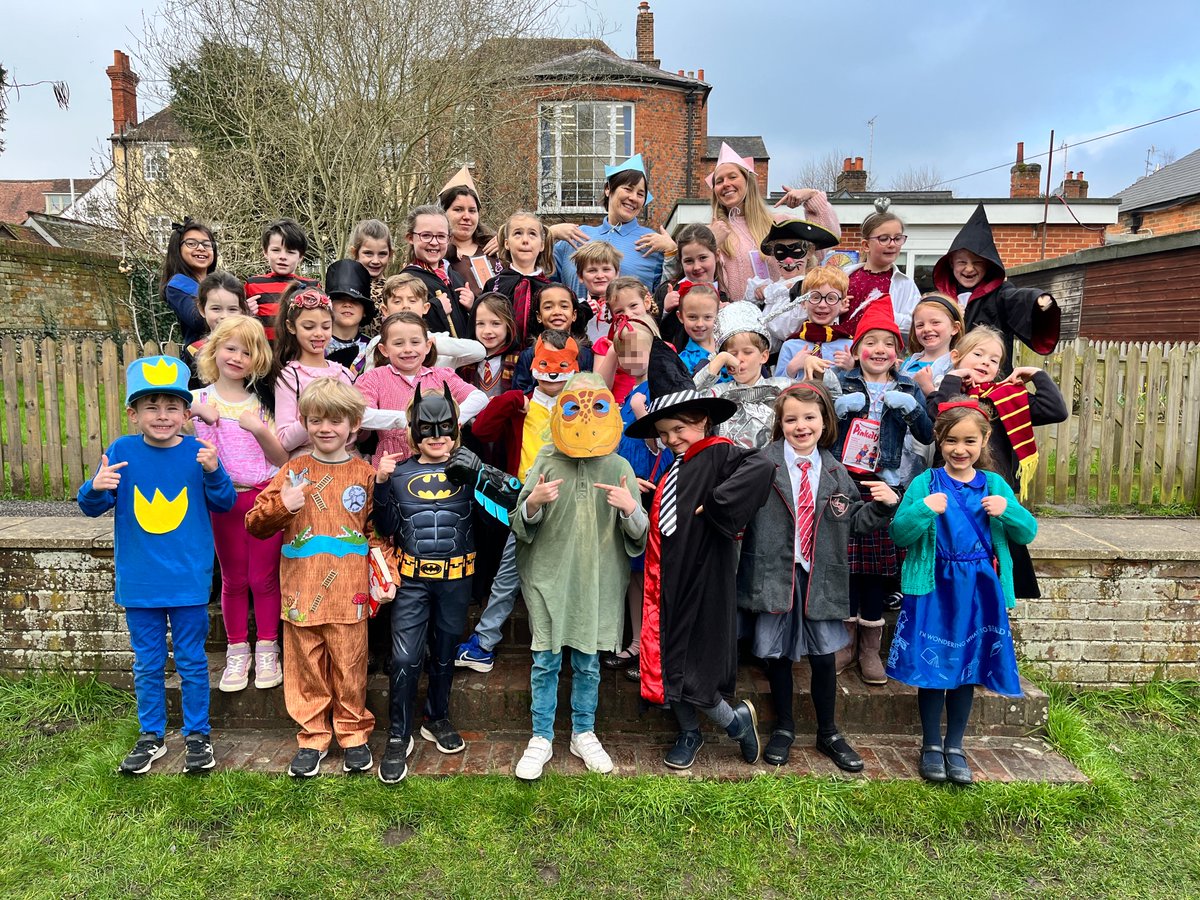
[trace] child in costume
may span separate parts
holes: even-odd
[[[550,330],[570,333],[576,344],[580,371],[592,371],[594,363],[594,354],[592,349],[586,345],[584,324],[579,319],[581,310],[569,288],[559,283],[548,283],[542,287],[537,295],[535,325],[529,334],[528,345],[520,352],[513,376],[513,387],[525,393],[533,389],[531,367],[536,339],[543,331]]]
[[[897,545],[907,548],[903,572],[904,599],[888,659],[888,674],[917,688],[923,738],[919,770],[925,780],[971,784],[972,776],[962,745],[976,683],[1009,697],[1022,695],[1007,610],[1015,605],[1011,547],[1027,545],[1036,536],[1037,522],[1019,503],[1001,475],[975,468],[985,463],[990,423],[976,398],[959,398],[939,405],[934,437],[946,465],[920,473],[906,492],[890,529]],[[946,732],[941,731],[943,708],[946,713]]]
[[[932,426],[919,388],[908,378],[897,373],[903,340],[891,313],[890,301],[885,296],[876,300],[859,321],[851,351],[857,364],[848,372],[830,367],[824,376],[831,393],[841,392],[834,401],[840,429],[835,454],[859,483],[863,500],[871,498],[865,480],[881,480],[893,487],[902,488],[900,469],[905,436],[911,433],[917,440],[927,444],[932,438]],[[851,644],[837,655],[836,663],[839,673],[857,659],[862,680],[869,685],[884,685],[887,679],[880,656],[883,628],[883,609],[900,569],[894,544],[884,533],[853,535],[850,546]]]
[[[375,723],[366,707],[369,550],[381,546],[371,527],[374,469],[346,449],[350,437],[359,426],[364,408],[360,393],[332,378],[319,378],[304,388],[298,410],[310,435],[312,450],[289,461],[264,489],[245,518],[248,533],[263,540],[283,532],[280,572],[282,598],[284,698],[289,714],[299,726],[298,749],[287,770],[291,777],[316,776],[335,736],[344,753],[343,770],[349,773],[369,772],[374,762],[367,742]]]
[[[723,278],[716,239],[708,225],[692,224],[680,229],[677,236],[678,246],[677,256],[678,267],[673,280],[664,280],[654,292],[654,301],[660,310],[659,325],[664,340],[676,347],[686,346],[687,336],[683,320],[683,300],[691,289],[700,285],[709,286],[717,293],[720,308],[730,301],[722,288]]]
[[[621,437],[621,420],[611,393],[600,376],[589,373],[573,376],[558,397],[550,419],[554,445],[543,448],[528,473],[512,526],[517,542],[517,564],[532,631],[533,666],[531,676],[533,735],[514,773],[523,780],[536,780],[551,757],[559,678],[564,648],[572,649],[572,734],[569,752],[582,759],[590,771],[609,773],[614,765],[593,731],[600,679],[599,651],[616,651],[623,634],[623,610],[630,559],[642,553],[649,523],[638,499],[633,469],[615,450]]]
[[[694,387],[700,391],[711,390],[735,403],[736,413],[720,425],[719,433],[745,448],[763,448],[769,443],[774,417],[774,402],[780,391],[792,383],[792,379],[763,376],[763,368],[768,359],[770,338],[757,307],[747,300],[728,304],[718,315],[716,338],[721,351],[694,375]],[[719,382],[719,375],[724,369],[732,375],[732,380],[724,383]]]
[[[356,223],[349,238],[345,258],[359,262],[368,270],[371,280],[370,300],[377,306],[381,303],[387,270],[392,260],[394,250],[388,226],[378,219],[368,219]]]
[[[369,338],[364,329],[364,322],[368,327],[375,321],[376,309],[370,298],[370,276],[366,268],[356,261],[343,259],[333,262],[326,271],[325,282],[326,292],[331,301],[333,313],[332,333],[326,348],[326,357],[346,367],[355,379],[367,369]]]
[[[77,501],[84,514],[95,518],[114,508],[115,602],[124,609],[134,658],[133,671],[140,735],[118,770],[125,774],[142,775],[164,754],[167,719],[165,680],[169,632],[181,689],[186,772],[201,772],[215,766],[209,723],[209,674],[205,646],[209,625],[207,605],[212,581],[212,512],[227,513],[236,501],[235,489],[212,444],[180,433],[191,401],[186,364],[172,357],[160,356],[134,361],[128,368],[126,406],[131,425],[142,432],[117,438],[106,450],[93,477],[80,488]]]
[[[411,312],[428,320],[429,305],[428,292],[423,281],[415,275],[404,273],[387,278],[384,284],[378,316],[379,322],[375,329],[376,333],[366,345],[366,369],[370,370],[387,364],[387,358],[380,346],[380,336],[378,332],[383,320],[399,312]],[[431,332],[438,353],[433,368],[456,368],[478,362],[484,358],[486,352],[477,340],[453,337],[447,332]]]
[[[458,374],[467,382],[478,388],[491,400],[511,389],[519,355],[515,337],[515,322],[510,301],[503,294],[491,292],[483,294],[476,299],[471,316],[476,341],[483,350],[483,356],[458,366]],[[435,344],[439,340],[435,335]]]
[[[586,343],[588,347],[608,335],[612,319],[606,303],[607,285],[618,277],[624,255],[612,245],[603,241],[589,241],[573,253],[570,258],[586,294],[580,298],[580,303],[586,305],[590,314],[586,327]]]
[[[763,282],[762,297],[763,321],[771,337],[772,351],[801,329],[807,310],[800,295],[808,290],[800,287],[816,266],[817,252],[835,246],[838,242],[837,236],[823,227],[800,218],[788,218],[773,223],[760,248],[764,258],[771,259],[778,263],[781,278],[772,282]],[[757,284],[761,279],[751,278],[749,283]],[[842,287],[839,292],[845,297],[846,290]]]
[[[900,373],[912,379],[926,396],[936,389],[944,376],[953,366],[952,351],[965,332],[961,312],[955,300],[943,294],[933,292],[923,296],[914,309],[908,344],[909,355],[900,366]],[[932,445],[919,442],[910,434],[906,435],[902,459],[900,479],[902,484],[908,484],[916,474],[929,467],[933,460],[934,452]]]
[[[278,316],[281,296],[295,282],[299,282],[305,287],[319,289],[320,285],[316,280],[296,275],[299,266],[308,252],[308,240],[302,228],[293,219],[282,219],[270,223],[263,231],[261,241],[263,254],[269,269],[267,273],[250,277],[245,284],[245,294],[248,300],[256,303],[256,314],[264,328],[268,340],[274,340],[276,321]]]
[[[913,280],[895,264],[907,239],[902,220],[895,214],[888,211],[890,202],[886,197],[875,200],[876,211],[866,217],[860,227],[866,260],[844,266],[849,279],[848,295],[850,303],[841,320],[842,325],[853,333],[866,310],[879,298],[888,296],[893,316],[902,333],[907,333],[911,323],[911,313],[920,297],[920,292]]]
[[[559,331],[544,331],[535,343],[532,371],[536,387],[527,394],[515,389],[494,398],[472,423],[472,432],[477,439],[502,445],[505,451],[504,470],[524,481],[535,460],[550,439],[550,419],[558,397],[568,380],[579,372],[577,343],[568,333]],[[501,628],[513,610],[519,586],[516,558],[516,535],[508,534],[487,602],[474,631],[456,650],[455,665],[483,673],[490,672],[494,664],[495,648],[501,640]]]
[[[535,325],[539,308],[539,295],[555,271],[554,253],[548,229],[535,214],[522,210],[512,214],[498,232],[497,239],[500,246],[499,256],[505,267],[500,273],[488,281],[484,288],[485,292],[499,292],[512,300],[517,342],[523,346],[529,346],[536,335]]]
[[[718,350],[715,335],[717,320],[721,304],[717,291],[709,285],[701,283],[693,285],[682,285],[678,292],[678,318],[682,323],[686,343],[679,354],[687,370],[694,373],[707,364]],[[723,373],[718,380],[729,380],[727,374]]]
[[[186,347],[201,338],[205,331],[205,322],[196,307],[199,282],[215,271],[218,251],[216,237],[207,225],[187,217],[182,224],[172,223],[160,281],[160,297],[175,313],[181,329],[181,343]]]
[[[781,346],[775,371],[775,376],[793,379],[802,378],[806,370],[805,363],[811,355],[832,363],[841,363],[844,368],[852,367],[850,352],[852,333],[839,324],[839,317],[847,302],[848,279],[843,271],[833,266],[820,266],[810,270],[803,280],[797,301],[802,317],[797,330],[790,334]]]
[[[475,294],[460,274],[449,266],[445,258],[450,240],[449,221],[445,211],[438,205],[425,205],[412,208],[407,218],[406,239],[410,246],[410,263],[402,272],[420,278],[426,286],[430,302],[430,308],[427,314],[430,330],[436,333],[446,332],[455,337],[470,336],[468,314]]]
[[[1033,427],[1063,422],[1070,412],[1058,387],[1047,373],[1035,367],[1018,367],[1002,381],[997,380],[1005,362],[1003,336],[988,326],[978,326],[970,330],[951,353],[955,367],[943,377],[940,386],[928,395],[927,402],[930,413],[949,398],[962,394],[977,398],[991,425],[988,441],[990,469],[1000,475],[1014,493],[1024,498],[1037,469],[1038,454]],[[1013,579],[1017,597],[1040,598],[1040,589],[1026,547],[1018,544],[1012,548]]]
[[[181,355],[192,374],[189,385],[193,390],[204,385],[197,372],[196,360],[208,337],[221,321],[230,316],[239,315],[252,315],[241,282],[229,273],[222,271],[215,271],[200,282],[196,298],[196,306],[206,326],[207,333],[183,348]]]
[[[261,491],[290,457],[273,433],[272,398],[262,382],[271,369],[271,349],[257,320],[241,315],[227,318],[218,325],[199,354],[198,367],[205,386],[193,392],[195,436],[213,443],[237,490],[237,501],[230,512],[212,514],[213,535],[221,574],[221,609],[228,643],[225,666],[218,688],[228,693],[246,688],[253,660],[256,689],[272,688],[282,683],[278,639],[280,599],[279,566],[282,538],[279,534],[262,541],[247,533],[245,519]],[[251,593],[253,597],[257,638],[251,657],[248,624]]]
[[[703,743],[696,711],[701,711],[739,744],[744,761],[755,764],[761,756],[755,708],[747,699],[730,704],[736,686],[737,647],[736,573],[739,535],[766,500],[774,475],[774,465],[761,454],[715,434],[716,425],[737,413],[736,403],[695,389],[679,358],[662,343],[652,347],[649,373],[653,399],[646,415],[626,428],[626,436],[638,439],[658,437],[677,457],[660,482],[652,505],[645,565],[645,597],[640,661],[641,695],[652,704],[670,703],[681,731],[664,761],[669,768],[689,769]]]
[[[834,654],[849,642],[844,622],[849,613],[848,545],[851,532],[868,533],[886,525],[899,498],[881,481],[866,482],[871,500],[860,499],[858,486],[829,450],[837,439],[837,422],[829,395],[821,385],[805,382],[785,389],[777,399],[773,440],[763,453],[775,466],[773,490],[747,527],[743,537],[737,577],[739,607],[753,614],[753,653],[765,663],[777,720],[763,757],[771,765],[786,765],[795,736],[793,713],[793,666],[802,657],[808,657],[812,679],[811,695],[817,718],[816,748],[845,771],[862,771],[863,761],[838,730],[835,719],[836,676]]]
[[[981,202],[951,244],[949,251],[934,265],[933,278],[936,290],[958,299],[968,331],[980,325],[991,326],[1001,333],[1004,356],[1000,376],[1006,378],[1012,368],[1014,339],[1018,339],[1037,353],[1047,355],[1053,351],[1059,340],[1061,321],[1061,310],[1051,294],[1034,288],[1020,288],[1007,281],[1005,268],[998,253],[983,204]]]

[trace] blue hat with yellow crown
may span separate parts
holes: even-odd
[[[188,386],[191,371],[184,362],[172,356],[155,356],[136,360],[128,366],[126,379],[127,385],[126,406],[131,407],[138,398],[153,394],[168,394],[178,396],[190,403],[193,398]]]

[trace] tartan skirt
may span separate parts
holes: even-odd
[[[865,535],[852,534],[848,546],[848,559],[851,573],[886,576],[898,576],[903,558],[903,551],[896,547],[891,538],[887,526]],[[865,501],[871,501],[871,493],[861,483],[858,483],[861,497]],[[902,497],[903,488],[894,488],[897,494]]]

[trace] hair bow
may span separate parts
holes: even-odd
[[[971,409],[982,414],[983,411],[977,399],[973,397],[961,400],[939,403],[937,410],[939,415],[955,408],[966,408]]]
[[[181,234],[193,227],[195,221],[189,216],[185,216],[183,223],[172,222],[171,227],[172,231],[178,234]]]
[[[298,292],[290,298],[289,303],[290,307],[298,307],[306,309],[327,308],[331,307],[331,300],[327,295],[313,288],[309,288]]]

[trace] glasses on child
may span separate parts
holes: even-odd
[[[289,302],[291,306],[306,309],[328,308],[331,304],[330,298],[326,295],[314,289],[307,289],[292,296]]]
[[[837,293],[831,293],[823,295],[815,291],[806,294],[806,301],[815,306],[823,305],[830,307],[840,306],[843,301],[843,296]]]
[[[432,245],[437,245],[447,242],[449,235],[446,233],[422,232],[416,232],[415,236],[424,243]]]
[[[209,240],[186,239],[182,241],[182,245],[190,250],[194,250],[202,248],[208,250],[212,250],[214,247],[214,243]]]
[[[781,261],[789,258],[794,259],[802,259],[808,254],[809,246],[807,242],[800,241],[795,243],[788,243],[776,242],[771,245],[771,254],[776,260]]]
[[[902,234],[898,235],[885,235],[873,236],[869,238],[883,246],[892,245],[897,246],[901,246],[907,241],[907,235]]]

